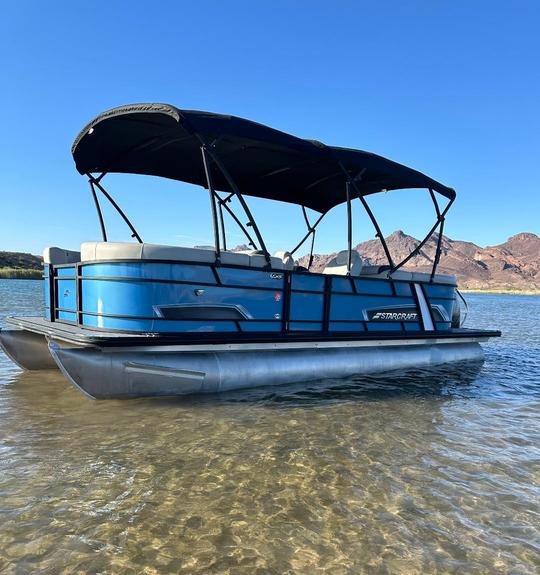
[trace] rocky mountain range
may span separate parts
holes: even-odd
[[[456,240],[443,236],[441,244],[442,252],[438,268],[438,272],[457,276],[459,286],[466,289],[514,290],[533,291],[540,290],[540,238],[534,233],[519,233],[502,244],[483,248],[471,242]],[[405,258],[420,242],[415,238],[399,230],[385,238],[394,261],[398,262]],[[430,272],[432,268],[438,239],[438,235],[434,234],[417,255],[402,269]],[[381,244],[378,238],[358,244],[355,248],[362,258],[365,264],[374,265],[384,265],[388,263]],[[311,270],[320,272],[336,254],[321,255],[315,254]],[[300,265],[307,265],[307,255],[299,260]]]

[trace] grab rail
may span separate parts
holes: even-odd
[[[467,301],[466,301],[464,297],[457,287],[455,288],[456,292],[462,301],[464,305],[465,310],[465,314],[463,318],[464,319],[460,321],[460,325],[459,328],[463,326],[467,318],[469,310]]]

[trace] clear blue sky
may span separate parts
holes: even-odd
[[[85,179],[76,173],[69,150],[74,137],[86,122],[107,108],[131,102],[169,102],[181,107],[241,115],[306,138],[373,151],[419,169],[459,191],[445,230],[450,237],[493,245],[520,231],[540,232],[540,4],[537,0],[497,1],[317,1],[313,0],[128,2],[19,1],[3,2],[0,23],[0,250],[40,252],[48,244],[75,249],[81,241],[99,239],[99,229]],[[145,241],[188,245],[212,242],[207,193],[182,184],[147,178],[112,176],[108,187],[138,226]],[[371,200],[387,234],[400,227],[417,237],[433,223],[429,199],[415,192],[392,192]],[[303,230],[297,207],[250,200],[273,249],[290,248]],[[340,207],[321,231],[318,252],[344,248],[347,237]],[[354,241],[372,238],[374,233],[358,209]],[[108,214],[114,240],[128,237],[118,218]],[[243,240],[234,229],[232,242]]]

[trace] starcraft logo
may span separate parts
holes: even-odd
[[[415,312],[376,312],[370,317],[371,321],[383,320],[384,321],[418,321],[418,314]]]
[[[403,305],[399,306],[390,306],[365,310],[364,314],[367,321],[380,321],[393,322],[412,321],[414,322],[419,321],[419,314],[414,305]]]

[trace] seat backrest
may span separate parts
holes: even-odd
[[[283,264],[284,269],[290,270],[294,269],[295,262],[291,254],[287,251],[280,250],[275,252],[273,257],[281,260]]]
[[[387,264],[383,266],[364,266],[361,271],[361,275],[374,277],[389,278],[396,280],[419,282],[431,282],[431,272],[422,272],[410,271],[399,269],[389,274],[390,268]],[[435,274],[432,282],[437,283],[451,285],[455,285],[457,281],[456,276],[443,274]]]
[[[141,243],[126,242],[86,242],[81,245],[81,261],[86,262],[100,260],[128,260],[132,259],[151,260],[159,260],[184,261],[213,263],[215,260],[215,252],[210,250],[203,249]]]
[[[347,275],[348,271],[347,267],[349,254],[348,250],[342,250],[332,259],[328,263],[324,269],[322,274],[343,275]],[[360,275],[362,268],[362,261],[358,253],[354,249],[351,253],[351,262],[350,275],[355,276]]]
[[[85,242],[81,246],[80,260],[84,262],[103,260],[162,260],[213,263],[217,260],[214,249],[193,248],[130,242]],[[220,255],[221,263],[227,265],[233,265],[257,268],[265,268],[268,264],[263,252],[251,251],[238,252],[234,251],[222,251]],[[271,257],[271,269],[286,269],[283,260],[278,257]]]
[[[56,247],[46,247],[43,252],[43,258],[44,264],[48,264],[59,265],[66,264],[77,263],[81,261],[81,253],[77,251],[68,250]]]

